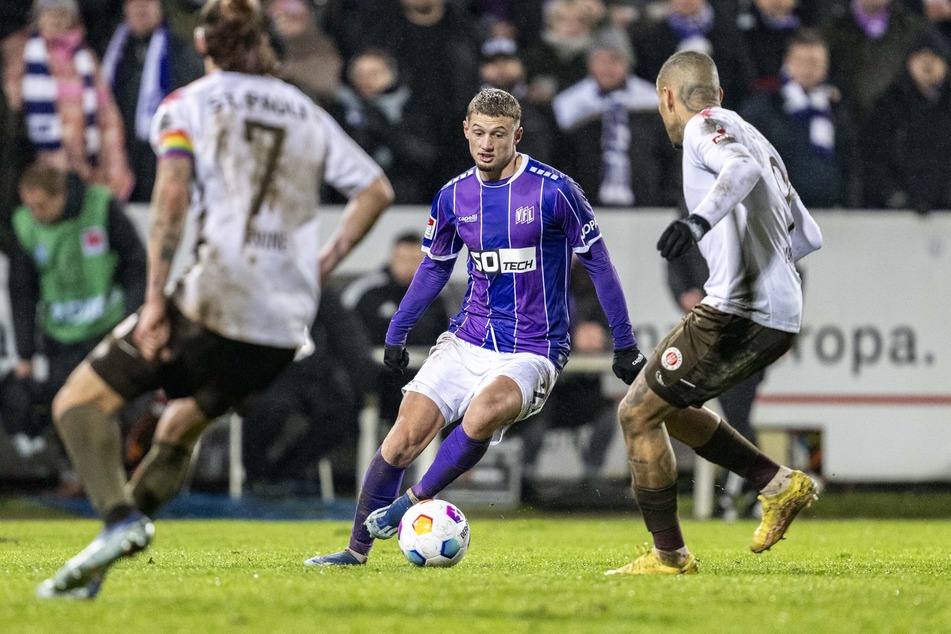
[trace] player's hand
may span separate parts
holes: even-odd
[[[402,375],[409,362],[409,354],[405,347],[400,345],[390,345],[388,344],[384,346],[384,364],[394,375]]]
[[[166,348],[170,335],[170,326],[167,316],[165,304],[164,300],[146,301],[141,311],[134,331],[133,338],[143,358],[148,361],[158,358],[163,361],[167,361],[170,357],[170,351]]]
[[[636,345],[614,351],[612,369],[615,375],[627,385],[632,384],[634,380],[645,365],[647,360]]]
[[[683,219],[679,219],[671,223],[662,234],[657,244],[657,248],[665,259],[672,260],[680,256],[700,240],[710,229],[708,221],[700,216],[692,214]]]

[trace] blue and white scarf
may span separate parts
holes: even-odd
[[[821,84],[808,92],[800,85],[790,79],[783,73],[782,94],[785,112],[795,120],[809,123],[810,140],[813,151],[820,155],[829,156],[835,151],[835,130],[831,110],[832,103],[831,94],[835,89],[830,86]]]
[[[57,109],[57,81],[50,71],[47,45],[39,33],[34,33],[27,42],[24,54],[26,66],[23,82],[23,104],[29,138],[38,151],[54,151],[62,148],[62,121]],[[87,47],[81,46],[74,53],[73,62],[82,82],[82,106],[85,117],[84,126],[85,145],[88,162],[93,165],[97,164],[100,147],[100,135],[97,123],[97,98],[95,84],[95,62]]]
[[[656,112],[658,101],[655,85],[638,77],[629,76],[623,88],[607,93],[602,92],[595,81],[589,77],[558,94],[552,104],[557,124],[561,130],[570,131],[599,118],[602,126],[601,137],[602,180],[598,194],[598,202],[607,205],[629,206],[635,203],[635,195],[632,189],[630,151],[632,139],[630,127],[630,113],[642,111]]]
[[[135,135],[141,140],[148,141],[152,117],[165,97],[171,92],[171,76],[168,55],[168,28],[164,25],[154,31],[150,39],[145,59],[136,107],[135,124]],[[115,90],[115,74],[124,54],[129,35],[128,27],[124,22],[116,30],[108,45],[103,60],[102,68],[105,79]]]

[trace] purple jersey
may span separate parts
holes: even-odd
[[[501,352],[526,352],[547,356],[560,370],[567,361],[569,350],[569,272],[572,252],[586,252],[601,236],[594,214],[580,187],[568,176],[523,154],[521,164],[511,178],[484,183],[474,167],[449,182],[435,197],[422,248],[434,260],[454,259],[465,245],[469,252],[467,268],[470,279],[461,310],[451,321],[449,330],[469,343]]]

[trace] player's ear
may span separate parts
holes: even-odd
[[[723,103],[724,93],[722,86],[719,90],[719,103],[721,104]]]
[[[663,101],[666,111],[670,112],[674,112],[675,101],[675,97],[673,92],[667,87],[663,87]]]
[[[468,120],[466,117],[463,121],[463,125],[464,135],[467,140],[469,137],[468,124]]]
[[[207,53],[207,48],[205,39],[204,28],[199,26],[194,29],[193,36],[195,49],[200,55],[205,56]]]
[[[519,143],[522,137],[524,131],[523,127],[519,126],[516,130],[514,134],[514,139],[515,145]]]

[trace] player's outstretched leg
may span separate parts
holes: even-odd
[[[41,598],[64,598],[93,599],[99,591],[106,573],[118,559],[129,556],[144,550],[150,545],[154,532],[154,526],[149,518],[136,511],[122,520],[106,526],[98,536],[82,551],[67,562],[50,578],[42,582],[37,589],[37,596]]]
[[[382,456],[382,451],[378,450],[367,469],[355,509],[350,540],[347,548],[342,551],[328,555],[318,555],[306,560],[303,564],[310,566],[362,565],[366,562],[374,540],[364,524],[366,519],[371,512],[393,501],[399,492],[405,468],[389,464]]]
[[[347,548],[340,552],[326,555],[318,555],[304,561],[304,565],[309,566],[347,566],[364,565],[368,559],[367,555],[358,552],[349,548]]]
[[[372,511],[363,524],[374,539],[389,539],[395,536],[398,531],[400,521],[405,513],[414,505],[420,501],[413,495],[412,490],[409,490],[391,504]]]
[[[644,552],[634,561],[616,569],[607,571],[604,575],[617,575],[621,574],[638,575],[663,575],[698,574],[697,560],[689,552],[679,565],[673,565],[664,561],[659,555],[656,548],[652,548],[648,544],[644,544]]]
[[[755,553],[761,553],[769,549],[783,537],[792,522],[799,512],[811,505],[818,497],[816,484],[807,474],[797,470],[788,472],[782,480],[771,484],[775,492],[768,486],[758,498],[762,505],[762,519],[754,534],[750,548]]]
[[[417,484],[388,506],[378,508],[368,515],[364,525],[371,536],[377,539],[388,539],[396,535],[400,521],[408,509],[422,500],[432,498],[447,487],[461,475],[474,467],[485,454],[489,446],[491,437],[483,439],[470,437],[465,430],[465,422],[453,429],[440,446],[433,463]],[[480,408],[474,403],[470,407],[470,412],[477,412]]]

